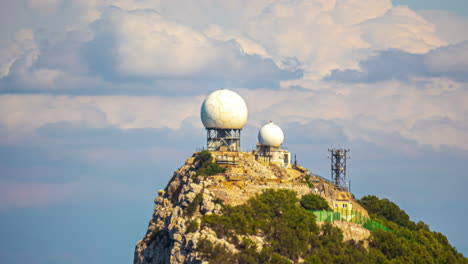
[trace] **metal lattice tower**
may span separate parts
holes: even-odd
[[[348,153],[351,151],[348,149],[327,149],[330,153],[331,167],[331,176],[332,180],[336,186],[340,187],[343,190],[348,191],[348,188],[346,180],[346,162],[348,158]]]
[[[233,151],[235,152],[240,151],[240,141],[241,129],[223,129],[207,128],[207,149],[213,151]]]

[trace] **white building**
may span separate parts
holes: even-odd
[[[289,151],[282,149],[281,146],[284,140],[284,136],[283,132],[279,126],[270,121],[269,123],[263,126],[260,130],[258,134],[258,140],[257,149],[253,152],[257,161],[264,163],[271,164],[275,164],[287,168],[291,167],[291,156]]]

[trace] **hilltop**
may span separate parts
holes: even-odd
[[[352,194],[337,187],[330,182],[298,165],[289,168],[258,162],[252,153],[239,152],[203,151],[188,158],[183,166],[176,171],[165,189],[159,191],[155,201],[154,213],[145,236],[136,246],[134,264],[165,263],[388,263],[468,263],[466,259],[451,246],[442,234],[433,232],[423,223],[413,223],[399,207],[387,200],[381,200],[374,196],[367,196],[358,201]],[[216,160],[230,161],[220,166]]]

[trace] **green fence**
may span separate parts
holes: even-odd
[[[392,231],[389,228],[363,215],[358,211],[352,210],[348,210],[345,208],[343,209],[335,209],[335,211],[315,210],[310,210],[314,213],[317,222],[321,222],[328,221],[332,222],[335,221],[345,221],[354,223],[358,224],[367,229],[371,231],[374,231],[378,229],[386,231]]]
[[[318,211],[312,211],[316,217],[316,221],[320,222],[329,221],[331,222],[337,220],[335,221],[339,221],[341,220],[341,216],[339,212],[329,211],[322,210]]]
[[[390,231],[391,231],[391,229],[387,227],[382,224],[375,221],[369,219],[369,220],[365,222],[362,226],[367,229],[371,231],[379,230]]]

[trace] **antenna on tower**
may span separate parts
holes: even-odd
[[[331,167],[331,178],[334,184],[344,191],[348,191],[349,187],[347,186],[346,177],[346,162],[348,158],[348,153],[351,151],[348,149],[327,149],[330,153]]]

